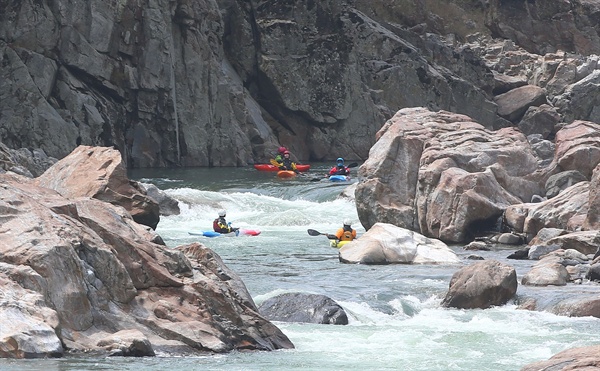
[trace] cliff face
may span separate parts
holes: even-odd
[[[514,2],[420,1],[260,1],[170,0],[110,2],[99,0],[62,0],[54,1],[0,2],[0,140],[10,148],[41,148],[51,157],[62,158],[80,144],[118,147],[128,167],[175,166],[239,166],[267,160],[280,143],[287,146],[302,160],[319,160],[339,157],[365,159],[379,129],[399,108],[418,106],[467,114],[491,129],[512,125],[498,114],[492,91],[493,72],[483,59],[487,46],[464,48],[472,33],[510,39],[530,52],[543,54],[560,49],[585,55],[599,49],[599,4],[590,0]],[[591,119],[585,112],[578,119]]]

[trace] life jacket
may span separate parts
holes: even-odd
[[[329,174],[332,175],[349,175],[349,168],[346,167],[342,165],[343,166],[339,166],[335,165],[330,171]]]
[[[337,175],[348,175],[349,173],[349,169],[347,167],[343,166],[337,166],[337,170],[336,171]]]
[[[340,238],[338,239],[341,241],[351,241],[354,239],[354,235],[353,230],[351,227],[350,229],[342,228],[342,233]],[[339,232],[337,234],[339,237]]]
[[[287,158],[283,158],[281,163],[279,167],[280,167],[280,170],[293,170],[295,171],[297,169],[295,164],[291,159]]]
[[[222,233],[226,233],[230,232],[230,229],[225,222],[225,220],[220,219],[222,218],[218,218],[213,221],[213,230],[216,232]]]

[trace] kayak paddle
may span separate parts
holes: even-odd
[[[329,239],[337,239],[337,236],[325,233],[322,233],[317,231],[313,229],[308,229],[307,231],[309,235],[313,236],[324,235]]]

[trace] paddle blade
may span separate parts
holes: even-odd
[[[324,233],[321,233],[313,229],[308,229],[307,231],[309,235],[314,236],[322,235]]]
[[[350,163],[347,167],[349,168],[353,168],[358,166],[358,163],[356,162],[352,162],[354,163]]]
[[[274,166],[279,167],[279,163],[274,159],[270,159],[270,163]]]

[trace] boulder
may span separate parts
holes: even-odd
[[[523,237],[514,233],[502,233],[498,238],[498,243],[509,245],[516,245],[523,244]]]
[[[532,106],[528,108],[523,117],[518,124],[519,129],[527,136],[534,134],[540,134],[543,139],[547,139],[554,133],[556,124],[560,123],[560,115],[555,108],[547,104],[543,104],[537,107]]]
[[[585,255],[593,254],[598,250],[600,238],[598,231],[578,231],[580,232],[563,233],[545,240],[538,242],[537,246],[554,246],[558,249],[566,250],[570,249],[575,250]],[[533,240],[531,244],[533,246]]]
[[[0,307],[0,358],[36,358],[59,357],[63,355],[64,349],[60,339],[57,335],[56,328],[59,322],[57,312],[47,305],[40,291],[44,279],[28,266],[15,267],[9,264],[0,262]]]
[[[105,349],[113,356],[135,357],[150,356],[154,356],[155,353],[149,340],[140,330],[122,330],[108,336],[97,342],[97,346]]]
[[[563,191],[553,198],[537,203],[517,204],[508,206],[504,214],[506,223],[513,230],[518,233],[525,233],[529,241],[541,230],[545,228],[555,228],[573,231],[581,227],[588,211],[589,187],[589,182],[584,181],[567,188]]]
[[[119,152],[113,148],[99,147],[79,146],[73,152],[56,163],[36,179],[36,184],[42,187],[52,189],[56,191],[66,198],[89,197],[108,202],[122,207],[130,213],[135,221],[155,229],[159,221],[159,207],[157,202],[148,197],[144,189],[137,183],[128,179],[126,169]]]
[[[600,368],[600,345],[574,348],[565,350],[556,354],[549,359],[545,361],[534,362],[523,367],[520,371],[572,370],[592,370]]]
[[[265,300],[258,308],[260,313],[266,318],[272,321],[293,322],[323,324],[345,325],[348,324],[348,318],[346,313],[342,307],[329,297],[322,295],[303,293],[285,293]]]
[[[180,215],[180,210],[178,201],[168,195],[153,184],[139,183],[139,185],[143,187],[148,197],[154,200],[158,204],[159,208],[159,214],[165,216],[176,215]]]
[[[449,285],[449,289],[442,302],[442,306],[463,309],[473,309],[478,308],[483,309],[506,304],[516,293],[518,284],[516,272],[514,268],[498,261],[492,260],[478,262],[463,268],[453,274]]]
[[[533,260],[538,260],[544,256],[554,251],[560,250],[560,246],[555,244],[539,245],[533,245],[535,244],[531,245],[530,246],[528,254],[528,259]]]
[[[270,350],[293,347],[292,343],[278,328],[258,314],[256,307],[240,278],[224,264],[215,252],[197,243],[171,249],[153,242],[157,235],[136,222],[124,208],[90,197],[66,198],[53,190],[39,186],[36,180],[8,173],[0,175],[0,208],[3,212],[0,239],[0,293],[10,294],[2,298],[6,308],[23,308],[0,316],[1,348],[9,357],[40,357],[61,355],[65,348],[75,351],[107,351],[99,342],[120,331],[136,329],[144,334],[155,351],[188,354],[206,352],[226,352],[237,349],[252,350]],[[150,348],[135,339],[118,348],[117,352],[135,355],[139,351],[138,344],[147,355]]]
[[[343,263],[376,264],[457,264],[459,260],[455,253],[445,244],[439,240],[431,239],[406,229],[385,223],[377,223],[359,238],[341,247],[339,251],[339,260]]]
[[[23,176],[32,177],[36,177],[42,174],[45,170],[58,161],[57,159],[47,156],[43,150],[39,149],[30,150],[26,148],[22,148],[17,150],[10,149],[0,141],[0,171],[11,171]]]
[[[554,105],[559,112],[563,113],[563,121],[568,122],[572,122],[575,120],[585,120],[591,122],[600,122],[600,112],[597,107],[600,100],[600,93],[597,88],[600,83],[600,69],[597,68],[581,78],[576,82],[566,87],[562,94],[558,95],[552,100]]]
[[[535,286],[547,286],[551,285],[558,286],[563,286],[567,284],[570,276],[567,270],[561,262],[561,257],[549,255],[543,258],[533,266],[531,270],[524,275],[521,281],[522,285]]]
[[[594,169],[600,162],[600,124],[588,121],[577,120],[564,126],[557,132],[555,140],[556,147],[555,160],[559,167],[564,171],[571,170],[578,170],[587,180],[591,180]]]
[[[588,230],[600,230],[600,163],[595,168],[593,172],[592,178],[590,183],[589,200],[589,206],[587,214],[583,224],[583,229]],[[600,241],[598,241],[599,245],[600,247]]]
[[[498,106],[498,114],[508,120],[517,123],[522,118],[529,107],[534,106],[540,106],[548,103],[546,97],[546,92],[543,88],[533,85],[526,85],[511,90],[507,92],[494,97],[494,101]]]
[[[589,180],[582,174],[577,170],[569,170],[552,175],[548,178],[545,185],[546,191],[546,196],[548,199],[556,196],[562,191],[567,188],[575,184],[581,182]]]
[[[593,281],[600,282],[600,264],[593,264],[587,273],[585,278],[591,280],[589,281]]]
[[[362,225],[368,229],[378,221],[417,231],[427,236],[450,242],[464,242],[486,228],[494,229],[497,220],[508,206],[530,200],[534,194],[541,194],[541,174],[537,173],[538,161],[522,133],[512,127],[490,132],[466,116],[443,111],[432,112],[423,108],[401,109],[379,130],[377,143],[372,147],[368,158],[359,169],[359,182],[355,193],[357,210]],[[509,161],[513,158],[519,158],[520,162]]]
[[[593,317],[600,318],[600,296],[597,294],[586,297],[577,297],[565,299],[554,305],[549,311],[553,313],[559,315],[573,317]]]
[[[516,251],[512,253],[507,256],[507,259],[523,260],[527,260],[528,258],[530,248],[528,247],[521,249]]]

